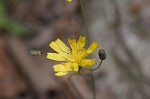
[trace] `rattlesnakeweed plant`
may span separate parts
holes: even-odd
[[[59,62],[60,63],[53,66],[55,73],[56,71],[55,75],[61,77],[68,74],[70,72],[78,72],[78,74],[84,76],[88,76],[91,78],[93,91],[93,99],[96,99],[95,85],[94,80],[93,73],[96,69],[97,71],[101,65],[103,61],[104,60],[106,59],[106,55],[104,50],[102,49],[100,49],[98,53],[100,60],[100,61],[99,65],[95,68],[91,68],[95,63],[95,59],[88,59],[87,56],[88,56],[94,52],[99,46],[99,44],[98,43],[94,41],[87,49],[84,48],[86,43],[86,39],[84,36],[80,36],[78,40],[74,39],[68,39],[68,44],[69,42],[70,47],[69,47],[64,43],[59,38],[54,41],[53,41],[48,45],[57,53],[48,52],[47,55],[47,59],[54,60]],[[89,40],[88,34],[89,34],[87,26],[87,21],[85,13],[85,10],[83,4],[83,0],[79,0],[81,9],[84,22],[85,30],[85,32]],[[35,56],[42,54],[42,52],[38,50],[32,50],[30,51],[32,55],[37,55]],[[79,93],[71,79],[73,75],[70,75],[69,80],[72,85],[79,95],[81,96],[81,94]],[[70,3],[74,0],[66,0],[66,2]],[[85,69],[89,72],[84,73],[83,71]]]

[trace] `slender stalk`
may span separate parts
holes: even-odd
[[[91,81],[93,93],[93,99],[96,99],[96,97],[95,84],[94,77],[92,73],[94,71],[90,71],[90,73],[82,73],[80,69],[79,71],[79,74],[83,76],[87,76],[91,77]]]
[[[84,21],[85,33],[87,35],[88,41],[87,39],[88,42],[87,42],[89,46],[89,41],[90,41],[89,36],[88,26],[87,21],[86,12],[83,5],[83,0],[79,0],[82,13],[83,21]]]
[[[81,8],[83,18],[85,30],[85,35],[86,33],[88,39],[87,42],[89,46],[90,39],[89,38],[89,34],[87,22],[86,12],[83,5],[83,0],[79,0]],[[90,74],[86,74],[82,73],[79,69],[79,74],[85,76],[91,76],[92,85],[93,91],[93,99],[96,99],[95,84],[94,78],[92,73],[93,71],[98,69],[102,63],[102,61],[101,61],[98,67],[94,69],[90,69]]]
[[[93,99],[96,99],[96,95],[95,86],[94,76],[93,76],[92,72],[90,73],[92,85],[93,93]]]
[[[92,68],[88,70],[93,71],[94,71],[99,69],[103,61],[102,59],[101,62],[100,62],[98,67],[92,69]]]

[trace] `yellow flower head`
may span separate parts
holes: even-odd
[[[68,2],[72,2],[72,0],[65,0]]]
[[[71,49],[64,44],[60,39],[57,39],[57,40],[50,43],[49,45],[52,49],[56,51],[58,53],[47,53],[47,58],[52,60],[59,61],[63,62],[63,63],[52,66],[54,67],[54,71],[57,72],[55,75],[60,76],[66,75],[69,72],[74,71],[78,72],[80,66],[81,67],[87,67],[91,66],[95,63],[95,59],[86,59],[86,57],[90,54],[98,47],[98,43],[97,42],[93,42],[87,50],[84,48],[86,41],[85,37],[84,36],[80,36],[78,41],[77,41],[74,39],[68,39],[68,41],[70,45]]]

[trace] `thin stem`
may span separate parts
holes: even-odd
[[[87,39],[88,42],[87,42],[89,46],[89,41],[90,41],[89,36],[89,34],[87,22],[86,14],[83,4],[83,0],[79,0],[81,8],[83,19],[84,21],[85,33],[87,35],[88,41]],[[90,73],[85,74],[80,71],[82,70],[79,70],[79,74],[85,76],[91,76],[92,83],[93,93],[93,99],[96,99],[95,84],[94,78],[92,73],[93,71],[98,69],[102,63],[102,61],[101,61],[98,67],[94,69],[89,69],[90,71]]]
[[[88,43],[89,45],[89,39],[90,41],[89,36],[88,28],[87,21],[86,12],[83,5],[83,0],[79,0],[81,8],[83,18],[85,30],[86,36],[87,34],[88,40],[87,39]]]
[[[99,69],[103,61],[102,59],[101,62],[100,62],[98,67],[92,69],[92,68],[88,70],[93,71],[94,71]]]
[[[93,76],[92,72],[90,73],[92,82],[93,95],[93,99],[96,99],[96,95],[95,86],[94,76]]]

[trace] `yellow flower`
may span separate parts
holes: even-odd
[[[56,51],[58,53],[47,53],[47,58],[52,60],[64,62],[60,64],[58,64],[53,66],[56,73],[55,75],[60,76],[66,75],[69,72],[74,71],[78,72],[80,66],[81,67],[87,67],[91,66],[95,63],[95,59],[86,59],[86,57],[90,54],[98,47],[98,43],[97,42],[93,42],[87,50],[84,48],[86,41],[85,37],[84,36],[80,36],[78,42],[77,40],[77,43],[75,39],[68,39],[68,41],[70,45],[71,49],[64,44],[60,39],[57,39],[57,40],[50,43],[49,45],[52,49]]]
[[[65,0],[68,2],[72,2],[72,0]]]

